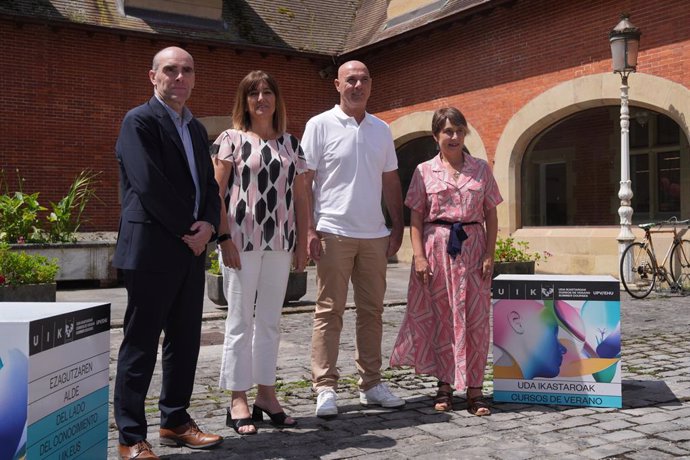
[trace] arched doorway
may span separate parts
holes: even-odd
[[[406,196],[412,176],[417,165],[432,158],[436,155],[437,151],[436,143],[433,137],[428,135],[420,137],[407,142],[396,149],[398,161],[398,168],[403,194],[403,198]],[[410,221],[410,210],[405,206],[403,212],[405,225],[409,227]]]

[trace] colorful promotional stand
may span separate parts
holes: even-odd
[[[500,275],[494,279],[492,287],[493,303],[493,319],[494,401],[501,402],[606,407],[620,408],[622,404],[621,387],[621,360],[620,299],[619,281],[610,276]]]
[[[84,459],[107,458],[109,361],[110,339],[110,304],[78,303],[0,303],[0,459]]]

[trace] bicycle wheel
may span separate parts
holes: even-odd
[[[671,254],[670,265],[671,276],[678,287],[680,287],[684,292],[690,290],[690,241],[686,240],[682,240],[675,244]]]
[[[647,296],[654,288],[656,281],[656,274],[653,256],[647,247],[641,243],[636,242],[629,245],[623,252],[620,262],[620,269],[621,281],[626,291],[633,297],[641,299]]]

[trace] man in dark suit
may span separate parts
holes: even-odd
[[[194,86],[194,62],[191,55],[181,48],[171,47],[156,53],[149,75],[155,95],[146,103],[131,110],[124,118],[116,146],[121,178],[121,220],[113,265],[123,270],[128,299],[124,323],[124,337],[119,351],[114,396],[114,413],[119,432],[119,452],[122,459],[157,458],[146,439],[147,429],[144,405],[154,368],[161,331],[165,331],[162,352],[163,375],[159,403],[161,414],[160,442],[164,445],[182,445],[192,448],[209,448],[221,443],[223,437],[202,432],[187,412],[192,392],[199,350],[204,287],[205,245],[214,237],[220,214],[220,199],[208,150],[207,132],[185,106]]]

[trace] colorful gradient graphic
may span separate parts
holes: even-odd
[[[0,351],[0,399],[0,459],[16,459],[22,457],[25,451],[26,433],[25,426],[27,418],[28,394],[28,359],[19,349],[13,348],[6,351]]]
[[[617,371],[621,348],[620,315],[617,302],[600,301],[524,300],[518,301],[503,299],[494,302],[495,378],[522,379],[590,376],[596,382],[612,382]]]

